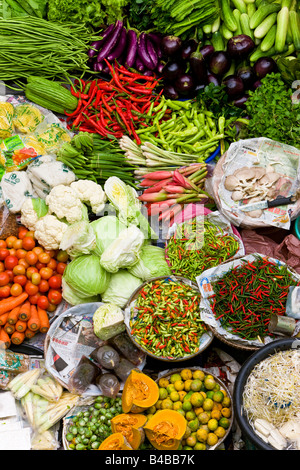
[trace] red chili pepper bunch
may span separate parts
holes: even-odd
[[[151,119],[151,112],[148,116],[152,102],[155,107],[159,102],[161,91],[158,95],[153,93],[155,88],[160,81],[154,77],[146,76],[131,72],[124,67],[116,64],[113,67],[107,60],[106,62],[111,72],[111,80],[95,79],[91,81],[77,80],[71,90],[72,94],[78,98],[78,105],[76,110],[68,115],[66,112],[68,128],[70,129],[100,134],[104,138],[110,139],[111,134],[118,139],[122,137],[125,133],[132,137],[136,140],[137,144],[141,142],[135,130],[141,126],[148,126],[147,122]],[[77,84],[78,88],[74,88]]]
[[[265,258],[258,257],[253,263],[249,261],[228,271],[222,278],[213,283],[214,295],[211,307],[216,318],[224,328],[241,337],[248,340],[253,340],[267,336],[273,336],[269,333],[268,326],[272,315],[285,315],[285,305],[290,286],[298,284],[293,279],[286,265],[279,266],[270,261]]]

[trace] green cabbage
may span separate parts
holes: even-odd
[[[69,285],[65,280],[66,279],[62,278],[62,295],[65,301],[69,303],[69,304],[73,306],[85,303],[88,303],[99,302],[100,299],[99,296],[83,296],[77,291],[71,287]]]
[[[152,245],[144,245],[142,248],[139,261],[134,265],[127,270],[135,276],[145,281],[155,277],[171,275],[171,271],[169,266],[165,258],[164,249],[160,247]]]
[[[60,248],[68,253],[71,258],[75,258],[84,254],[89,254],[96,250],[97,245],[96,242],[96,235],[90,223],[86,220],[82,220],[82,221],[69,225],[67,229],[64,233],[62,240],[60,244]]]
[[[127,302],[135,290],[142,284],[142,280],[133,275],[126,270],[120,269],[116,274],[112,274],[110,280],[109,284],[102,297],[102,302],[112,303],[122,308],[124,308]]]
[[[95,296],[104,293],[108,286],[110,281],[110,273],[104,270],[100,263],[100,259],[97,255],[91,254],[80,256],[72,260],[67,266],[64,272],[63,277],[70,287],[74,289],[82,296]]]
[[[115,239],[103,253],[100,259],[100,262],[103,268],[112,273],[116,273],[121,268],[126,268],[131,266],[138,262],[141,249],[144,242],[144,234],[135,226],[133,225],[121,231],[117,239]]]
[[[118,213],[118,217],[120,221],[127,225],[131,223],[137,224],[138,219],[136,218],[140,215],[141,204],[139,200],[136,192],[133,188],[117,177],[113,176],[106,180],[104,186],[104,190],[109,201]]]
[[[94,221],[90,224],[94,231],[96,236],[97,255],[98,253],[99,257],[119,235],[121,231],[125,229],[126,225],[121,222],[116,216],[108,215],[110,216],[104,216]]]
[[[110,303],[105,303],[96,310],[93,316],[93,324],[94,332],[96,336],[103,340],[107,340],[125,330],[124,317],[123,313],[120,307],[114,304]]]

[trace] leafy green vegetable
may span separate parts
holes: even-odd
[[[78,24],[95,27],[99,27],[105,23],[106,14],[101,2],[86,0],[75,0],[71,1],[67,0],[49,0],[48,9],[48,20],[53,22],[68,23],[72,22]]]
[[[0,18],[5,19],[19,17],[33,16],[41,18],[45,18],[46,14],[46,8],[49,0],[4,0],[0,2]]]
[[[122,308],[124,308],[127,302],[135,290],[142,284],[142,279],[138,278],[130,273],[125,269],[120,269],[116,274],[112,274],[107,288],[101,297],[103,302],[112,303]]]
[[[246,103],[246,109],[250,119],[246,134],[246,138],[261,137],[261,136],[299,148],[300,148],[299,136],[300,134],[300,108],[299,104],[293,104],[291,98],[292,92],[283,81],[279,73],[273,73],[268,75],[261,80],[262,85],[253,92],[249,92],[249,97]]]
[[[290,86],[292,86],[293,82],[297,80],[300,80],[300,59],[293,58],[291,59],[280,57],[277,61],[277,66],[281,74],[283,80]]]
[[[166,261],[165,256],[164,249],[158,246],[152,245],[144,245],[141,251],[140,260],[135,265],[128,269],[129,272],[135,276],[145,281],[155,277],[171,275],[171,270]]]
[[[39,219],[40,218],[44,216],[48,213],[48,207],[44,199],[40,198],[32,198],[32,205]]]

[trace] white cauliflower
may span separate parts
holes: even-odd
[[[80,199],[77,192],[69,186],[61,185],[57,185],[51,190],[49,194],[46,198],[46,203],[49,209],[49,213],[54,214],[59,219],[63,219],[65,218],[68,223],[74,223],[79,221],[83,218],[86,208]]]
[[[68,227],[69,226],[65,223],[57,219],[54,215],[48,214],[38,220],[35,226],[35,237],[40,245],[41,245],[47,250],[54,250],[59,249],[60,244],[64,234]]]
[[[81,201],[90,205],[93,213],[98,214],[104,209],[107,198],[105,193],[101,186],[95,182],[90,180],[84,180],[82,179],[71,183],[70,187],[76,191]]]
[[[26,198],[21,208],[21,224],[25,226],[27,228],[32,231],[35,231],[35,226],[39,219],[37,214],[33,207],[32,200],[31,198]]]

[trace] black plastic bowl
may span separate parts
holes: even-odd
[[[264,346],[250,356],[243,364],[238,374],[235,382],[233,394],[234,414],[241,431],[245,438],[259,450],[275,450],[274,447],[263,441],[255,432],[249,422],[243,408],[243,393],[248,377],[256,365],[264,360],[280,351],[283,351],[296,348],[300,348],[300,339],[294,338],[285,338],[276,340]]]

